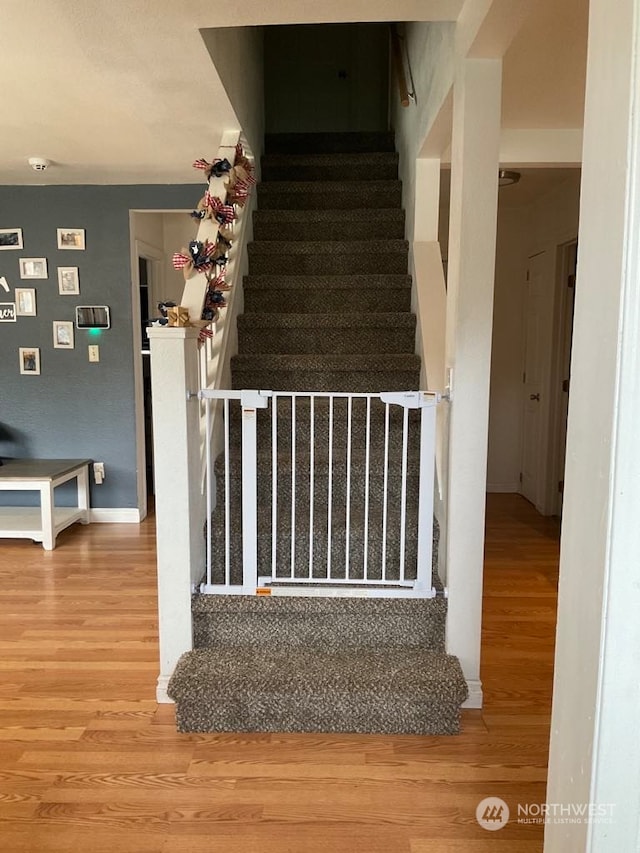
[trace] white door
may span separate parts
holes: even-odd
[[[542,370],[545,331],[543,327],[543,294],[546,257],[546,251],[530,257],[527,275],[524,308],[524,329],[525,333],[523,375],[523,436],[522,451],[521,494],[535,505],[540,506],[543,485],[543,473],[541,461],[542,444],[541,440],[542,420],[541,416]]]

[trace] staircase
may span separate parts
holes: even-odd
[[[249,245],[249,274],[244,280],[245,313],[238,318],[239,352],[232,360],[233,387],[295,391],[372,392],[418,389],[420,362],[414,352],[415,318],[410,312],[411,289],[397,159],[391,134],[268,134],[254,221],[254,243]],[[182,657],[169,686],[180,731],[292,731],[451,734],[459,730],[459,709],[468,691],[457,660],[445,653],[446,599],[195,595],[193,600],[194,650]],[[292,410],[283,405],[277,424],[278,470],[276,544],[278,582],[286,586],[287,576],[325,578],[329,559],[332,577],[360,578],[367,563],[388,579],[399,578],[401,560],[407,580],[418,576],[415,535],[400,543],[400,482],[394,474],[388,478],[389,506],[383,508],[383,474],[378,464],[368,471],[364,451],[367,415],[364,400],[355,400],[349,417],[346,401],[337,401],[330,430],[326,400],[318,399],[314,412],[302,405],[296,411],[296,442],[292,452]],[[218,494],[212,525],[214,575],[224,577],[225,496],[223,490],[225,466],[230,472],[231,581],[240,584],[242,569],[240,446],[233,440],[228,459],[216,459]],[[270,573],[272,557],[272,424],[261,412],[258,419],[258,574]],[[408,441],[407,524],[415,523],[417,500],[417,445]],[[373,428],[368,452],[375,462],[382,453],[384,405],[372,404],[368,417]],[[400,462],[403,411],[393,406],[389,422],[389,463]],[[434,529],[433,587],[443,590],[436,570],[438,529]],[[230,408],[231,435],[239,435],[240,411]],[[287,512],[294,486],[296,513],[292,530]],[[388,518],[389,537],[380,537],[382,517]],[[310,485],[309,460],[313,450],[316,474]],[[351,527],[350,537],[345,536],[345,516]],[[410,423],[416,423],[420,413],[411,412]]]

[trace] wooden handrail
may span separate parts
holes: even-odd
[[[410,102],[408,89],[407,85],[399,33],[395,24],[390,24],[392,55],[394,68],[399,91],[400,100],[402,107],[408,107]]]

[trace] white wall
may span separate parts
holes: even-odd
[[[561,551],[554,689],[549,766],[548,802],[612,804],[612,822],[583,822],[576,826],[552,820],[545,828],[546,853],[614,853],[638,850],[640,835],[640,739],[637,732],[640,709],[639,649],[640,645],[640,524],[640,445],[637,438],[640,415],[640,266],[639,223],[640,121],[637,106],[640,89],[640,23],[636,0],[591,0],[582,188]]]
[[[238,120],[238,129],[242,130],[253,153],[259,161],[263,140],[264,124],[263,57],[263,36],[261,27],[229,27],[202,30],[201,34]],[[215,101],[212,101],[209,108],[215,113]],[[226,130],[234,129],[229,126]],[[196,79],[193,86],[197,86]]]
[[[521,209],[510,209],[499,206],[498,220],[493,322],[487,483],[488,492],[517,492],[519,488],[519,476],[521,460],[522,393],[522,351],[523,339],[522,313],[527,261],[528,211]]]
[[[173,253],[187,247],[189,242],[196,237],[198,223],[185,212],[162,213],[162,231],[164,260],[162,266],[162,292],[159,296],[164,301],[170,300],[180,304],[185,282],[183,272],[173,269],[172,260]],[[194,208],[197,203],[198,188],[194,187]],[[202,193],[206,185],[202,185]]]

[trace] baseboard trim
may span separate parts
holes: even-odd
[[[520,483],[487,483],[486,490],[489,493],[518,493],[520,488]]]
[[[174,700],[168,696],[167,690],[170,678],[170,676],[160,675],[157,680],[156,695],[156,701],[160,704],[175,704]]]
[[[482,684],[480,680],[467,680],[468,692],[468,697],[461,707],[464,709],[481,709],[483,706],[483,697]]]
[[[136,508],[91,508],[89,512],[89,519],[91,523],[139,523],[142,521],[140,510]]]

